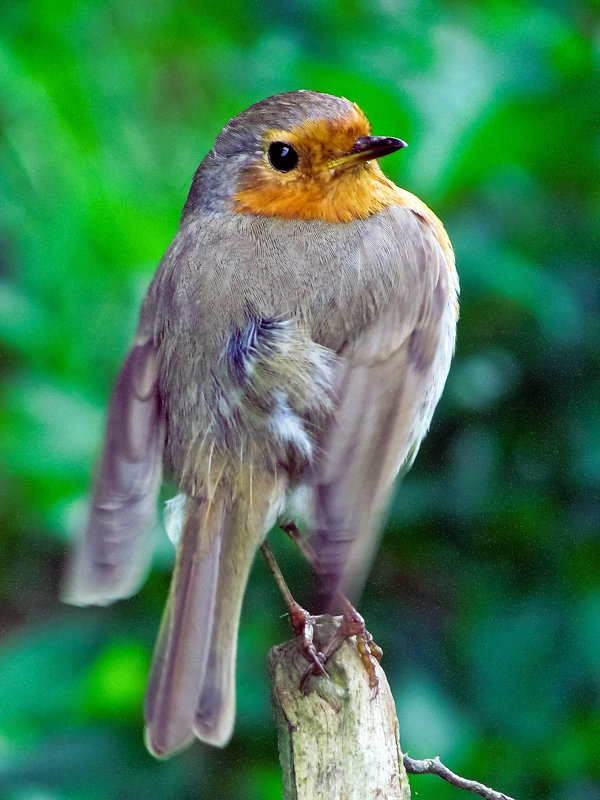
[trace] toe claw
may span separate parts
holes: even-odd
[[[301,688],[310,675],[322,675],[329,678],[325,665],[329,659],[347,639],[354,638],[358,652],[368,678],[370,687],[377,691],[379,682],[377,675],[377,665],[382,655],[382,650],[374,641],[372,636],[366,629],[362,616],[349,604],[344,611],[341,624],[327,643],[322,652],[317,650],[313,642],[315,618],[299,607],[295,611],[294,617],[296,621],[294,628],[297,635],[302,637],[305,657],[311,662],[303,674],[300,683]]]
[[[315,657],[312,662],[305,670],[300,681],[300,688],[302,689],[307,679],[312,675],[316,675],[321,674],[330,681],[330,677],[324,665],[323,654],[321,653],[315,653]]]

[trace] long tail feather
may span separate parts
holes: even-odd
[[[254,478],[254,491],[236,491],[224,484],[216,489],[211,502],[191,498],[187,500],[185,520],[167,606],[159,634],[146,695],[146,743],[151,752],[164,757],[185,746],[195,736],[216,746],[224,746],[232,735],[235,713],[235,667],[238,631],[242,602],[253,558],[268,529],[274,522],[279,499],[283,494],[283,480],[270,477],[263,480]]]
[[[186,745],[194,736],[193,728],[195,705],[205,678],[214,616],[223,532],[228,510],[228,500],[222,494],[209,505],[193,498],[187,501],[186,514],[168,599],[160,629],[147,688],[145,705],[146,727],[146,742],[150,751],[157,756],[166,756]]]
[[[194,731],[199,738],[215,746],[224,746],[230,739],[233,731],[235,715],[235,672],[238,632],[243,597],[252,560],[267,531],[264,515],[258,520],[244,500],[237,504],[230,524],[224,532],[223,551],[228,556],[221,559],[218,583],[218,592],[206,676],[195,714]],[[260,507],[265,508],[262,501]]]

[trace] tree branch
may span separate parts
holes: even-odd
[[[279,752],[283,773],[283,800],[411,800],[407,774],[435,774],[458,788],[477,793],[486,800],[513,800],[508,795],[489,788],[478,782],[460,777],[444,766],[438,757],[418,761],[401,753],[395,704],[385,675],[379,664],[374,665],[379,688],[373,689],[354,640],[345,641],[327,662],[327,675],[312,675],[301,685],[308,663],[300,636],[270,649],[268,662],[273,712],[278,731]],[[314,646],[321,653],[341,623],[341,619],[325,615],[315,618]]]
[[[492,789],[476,781],[463,778],[455,774],[441,762],[438,756],[423,760],[414,759],[405,754],[403,754],[403,763],[408,774],[435,774],[458,788],[473,792],[488,800],[514,800],[507,795]]]
[[[397,720],[393,698],[384,673],[377,663],[378,691],[372,689],[364,666],[354,641],[345,641],[327,662],[327,677],[310,675],[300,689],[301,679],[309,663],[304,654],[301,636],[271,649],[268,662],[273,712],[278,731],[279,750],[283,773],[283,800],[410,800],[410,790],[400,751]],[[340,619],[325,615],[316,619],[313,642],[321,652],[340,624]]]

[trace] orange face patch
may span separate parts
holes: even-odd
[[[319,219],[334,223],[366,218],[391,205],[403,204],[401,191],[383,175],[376,161],[351,163],[334,166],[334,161],[350,154],[356,139],[371,134],[368,121],[358,106],[353,106],[351,113],[345,118],[333,120],[308,120],[288,131],[270,130],[266,132],[264,157],[243,173],[233,199],[235,212],[272,216],[288,219]],[[297,166],[288,172],[281,172],[273,168],[269,162],[267,152],[270,144],[279,140],[295,148],[299,158]]]

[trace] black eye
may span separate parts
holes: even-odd
[[[269,161],[276,170],[283,172],[289,172],[298,164],[298,154],[292,146],[282,142],[278,141],[273,143],[269,146],[268,153]]]

